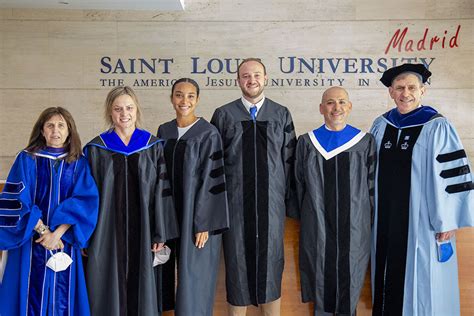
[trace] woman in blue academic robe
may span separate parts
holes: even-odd
[[[87,242],[95,227],[98,210],[98,192],[86,160],[81,154],[81,145],[74,121],[70,113],[62,107],[51,107],[42,112],[33,129],[27,148],[18,154],[10,172],[0,198],[0,250],[8,250],[6,266],[0,288],[0,316],[33,315],[89,315],[89,306],[80,250],[87,246]],[[66,254],[72,259],[72,263],[63,271],[55,271],[46,265],[48,261],[52,262],[51,256],[59,252]]]

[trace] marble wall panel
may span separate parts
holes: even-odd
[[[463,19],[472,19],[474,16],[474,2],[470,0],[458,0],[454,3],[441,0],[426,0],[426,17],[434,19],[443,19],[449,16],[456,17]]]
[[[11,10],[11,19],[18,20],[34,20],[57,21],[65,21],[82,20],[83,16],[83,11],[81,10],[53,9],[31,9],[15,8]]]
[[[257,21],[280,21],[349,20],[384,20],[397,19],[401,20],[416,19],[421,20],[428,19],[448,19],[453,18],[472,19],[474,15],[473,4],[471,0],[454,0],[450,1],[438,0],[404,0],[391,2],[371,0],[340,0],[329,2],[321,0],[264,0],[260,1],[246,0],[187,0],[185,3],[186,11],[182,12],[136,11],[69,10],[38,10],[16,9],[0,9],[0,18],[38,20],[53,20],[122,21]]]
[[[61,21],[48,21],[49,45],[49,53],[53,55],[76,55],[83,56],[87,55],[106,54],[117,49],[118,45],[118,36],[117,23],[113,22],[91,22],[85,23],[81,22]]]
[[[5,9],[0,9],[0,20],[9,19],[13,18],[12,17],[12,13],[13,9],[9,9],[7,8]]]
[[[50,89],[67,88],[74,89],[82,86],[83,80],[83,68],[82,63],[83,57],[78,55],[69,55],[33,54],[24,54],[20,52],[13,54],[3,51],[2,57],[4,61],[4,65],[2,70],[5,74],[2,79],[1,86],[4,90],[5,88],[14,89]]]
[[[2,49],[6,52],[20,52],[23,54],[36,54],[46,52],[48,51],[49,38],[48,23],[41,21],[12,21],[6,20],[0,22],[1,40]]]
[[[423,19],[427,18],[427,8],[426,1],[413,1],[409,0],[385,1],[375,2],[371,0],[355,0],[355,4],[356,18],[360,20],[377,20],[400,19]]]
[[[59,75],[57,80],[44,80],[35,84],[31,83],[32,63],[43,73],[48,64],[77,79],[70,84],[81,81],[85,88],[97,88],[103,75],[100,61],[105,55],[113,61],[143,58],[149,62],[153,59],[174,59],[168,72],[158,64],[156,72],[146,79],[173,78],[192,75],[191,57],[196,56],[200,57],[195,70],[201,73],[212,58],[232,58],[231,70],[235,71],[238,57],[259,56],[264,60],[274,78],[277,72],[283,80],[289,76],[283,73],[289,71],[289,58],[295,58],[295,72],[301,78],[310,79],[321,78],[333,68],[337,70],[339,78],[346,80],[345,85],[354,88],[360,84],[353,73],[365,74],[358,79],[372,79],[373,85],[380,86],[377,81],[384,67],[393,65],[395,57],[397,63],[406,61],[430,63],[435,76],[433,82],[438,87],[447,88],[472,87],[474,81],[451,79],[458,77],[472,77],[472,68],[465,65],[472,64],[471,57],[473,52],[472,23],[450,20],[430,24],[422,23],[386,22],[378,23],[370,21],[341,23],[335,22],[255,22],[255,28],[249,29],[245,23],[203,22],[182,23],[88,22],[47,22],[47,26],[39,22],[4,22],[2,29],[3,54],[8,66],[1,70],[9,74],[8,79],[2,86],[7,87],[12,83],[16,86],[45,88],[66,87],[70,80]],[[396,29],[409,27],[406,40],[419,41],[427,27],[429,36],[446,33],[446,41],[453,36],[458,26],[462,26],[456,41],[459,47],[447,48],[436,47],[431,51],[400,52],[395,48],[390,49],[388,54],[383,53]],[[217,77],[234,79],[233,73],[212,73],[212,69],[218,69],[215,64],[206,73]],[[143,78],[144,74],[120,76],[120,70],[118,74],[107,74],[106,78]],[[332,65],[325,60],[322,71],[318,71],[319,59],[331,59]],[[301,65],[300,59],[312,64],[315,71]],[[25,58],[25,54],[35,55]],[[284,85],[275,85],[278,89]],[[131,71],[125,64],[126,71]],[[436,75],[445,72],[441,77]],[[363,40],[369,36],[371,40]]]
[[[186,32],[183,31],[186,25],[185,23],[157,23],[147,22],[143,23],[131,22],[121,22],[117,24],[118,44],[116,53],[125,54],[144,54],[142,53],[159,55],[182,51],[186,48]]]
[[[84,143],[105,129],[102,116],[104,99],[111,86],[118,83],[135,86],[146,115],[144,127],[154,132],[159,124],[175,117],[169,99],[172,78],[193,77],[201,84],[202,92],[198,113],[209,120],[216,107],[239,97],[240,93],[235,81],[235,72],[239,59],[251,56],[261,57],[267,66],[269,77],[266,96],[290,107],[299,133],[304,133],[323,123],[318,108],[322,92],[332,84],[341,84],[349,90],[355,106],[349,122],[367,131],[375,117],[389,109],[393,104],[384,87],[377,81],[384,67],[407,60],[428,62],[434,74],[425,99],[427,103],[436,105],[457,126],[469,153],[474,152],[473,142],[469,130],[472,119],[474,37],[471,3],[463,0],[457,0],[447,3],[435,0],[413,1],[410,13],[396,9],[404,4],[384,5],[365,0],[342,0],[330,6],[320,1],[295,0],[261,1],[196,0],[188,2],[186,12],[28,10],[0,9],[0,107],[2,111],[0,132],[5,135],[0,141],[2,163],[7,165],[17,150],[18,144],[22,144],[39,112],[44,106],[62,105],[70,109],[76,119]],[[419,41],[427,28],[427,43],[432,36],[443,37],[445,30],[447,44],[461,24],[456,48],[436,46],[432,49],[405,51],[407,40]],[[400,53],[396,48],[385,51],[395,30],[408,28]],[[153,71],[145,67],[140,69],[140,59],[155,64]],[[227,58],[230,66],[219,71],[219,65]],[[104,57],[109,57],[110,69],[100,62]],[[12,131],[12,126],[28,130],[18,134]],[[0,180],[7,172],[2,167]],[[292,61],[295,69],[288,73]],[[443,9],[447,15],[438,16]]]

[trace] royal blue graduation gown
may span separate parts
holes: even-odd
[[[451,243],[455,254],[446,262],[439,262],[435,234],[474,225],[474,208],[473,177],[466,154],[457,133],[452,125],[433,108],[423,106],[403,116],[394,109],[376,119],[371,130],[376,140],[379,155],[378,159],[376,179],[376,210],[373,234],[372,257],[372,280],[374,307],[373,315],[425,315],[454,316],[460,314],[456,250],[454,237]]]
[[[89,315],[89,307],[81,256],[80,249],[87,246],[87,242],[95,227],[98,209],[98,192],[85,158],[81,157],[70,164],[63,159],[66,154],[53,148],[34,153],[20,152],[12,167],[0,198],[0,249],[8,250],[8,259],[3,280],[0,286],[0,315],[5,316],[30,315],[75,315],[80,316]],[[44,265],[50,257],[49,251],[34,241],[40,236],[33,231],[39,218],[54,231],[60,224],[70,224],[71,226],[62,237],[65,246],[64,250],[74,261],[65,271],[55,272]]]

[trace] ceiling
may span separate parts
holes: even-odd
[[[177,11],[184,10],[184,0],[0,0],[0,8],[16,8],[39,9],[71,9],[94,10],[148,10],[171,11]]]

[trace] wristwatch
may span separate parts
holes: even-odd
[[[43,223],[42,223],[35,228],[35,231],[40,235],[44,235],[49,228],[49,226],[48,226]]]

